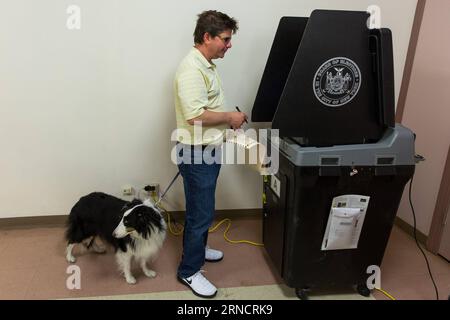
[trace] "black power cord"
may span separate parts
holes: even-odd
[[[439,295],[437,287],[432,274],[428,260],[418,241],[416,233],[416,218],[414,208],[412,203],[412,199],[411,194],[414,175],[413,173],[413,175],[410,182],[409,189],[409,202],[412,210],[413,216],[414,226],[413,228],[414,232],[414,236],[417,247],[418,247],[423,255],[426,262],[429,274],[435,289],[436,296],[436,300],[439,300]]]

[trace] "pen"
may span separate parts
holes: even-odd
[[[239,112],[241,112],[241,111],[238,106],[236,106],[236,110]],[[243,120],[247,123],[248,123],[247,119]]]

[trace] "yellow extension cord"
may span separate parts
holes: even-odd
[[[397,300],[395,298],[384,290],[380,288],[374,288],[379,291],[389,298],[389,299],[393,300]]]
[[[231,226],[231,220],[227,218],[222,220],[213,227],[209,228],[209,232],[215,232],[218,227],[222,224],[226,222],[228,222],[228,224],[223,234],[225,240],[230,243],[234,244],[245,243],[252,245],[259,246],[263,246],[263,244],[254,242],[247,240],[231,240],[227,237],[227,233],[229,229]],[[164,211],[167,215],[167,222],[170,233],[176,236],[178,236],[182,234],[183,233],[183,229],[176,231],[172,229],[170,214],[162,205],[158,204],[158,207]],[[392,300],[396,300],[395,298],[384,290],[380,288],[374,288],[379,291],[390,299]],[[153,196],[153,200],[155,200]]]
[[[223,234],[225,240],[230,243],[235,244],[245,243],[256,246],[263,246],[263,244],[247,240],[232,240],[228,238],[227,233],[229,229],[231,226],[231,220],[227,218],[222,220],[213,227],[209,228],[209,233],[215,232],[218,227],[225,222],[229,222]],[[182,234],[183,233],[183,229],[177,231],[172,229],[170,214],[161,204],[158,204],[158,207],[164,211],[167,215],[167,220],[168,228],[171,234],[178,236]],[[155,198],[154,196],[152,197],[156,204]]]

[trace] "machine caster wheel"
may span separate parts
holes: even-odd
[[[369,297],[371,292],[366,285],[367,284],[360,284],[358,285],[357,286],[357,292],[361,295],[365,297]]]
[[[308,296],[307,292],[310,290],[306,289],[303,289],[297,288],[296,287],[295,292],[297,296],[300,300],[308,300]]]

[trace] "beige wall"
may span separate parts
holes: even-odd
[[[417,134],[416,145],[416,153],[423,155],[427,160],[417,165],[415,174],[412,194],[418,229],[424,234],[428,234],[443,172],[450,140],[450,37],[450,0],[427,0],[422,23],[419,35],[409,88],[406,100],[403,120],[403,124],[412,129]],[[412,225],[413,219],[407,196],[406,190],[398,213],[399,217]]]
[[[67,214],[74,202],[82,195],[94,191],[102,191],[120,196],[121,185],[130,184],[138,188],[154,181],[166,187],[178,169],[170,160],[171,141],[169,136],[176,125],[172,94],[172,81],[175,68],[192,45],[192,36],[197,13],[212,8],[226,12],[240,20],[240,29],[226,58],[217,62],[230,108],[238,104],[244,112],[250,113],[259,83],[279,20],[283,16],[309,16],[313,9],[366,10],[369,5],[378,5],[381,9],[381,25],[393,30],[396,89],[398,94],[417,0],[394,1],[390,0],[227,0],[132,0],[1,0],[0,9],[0,217],[11,217]],[[217,209],[261,208],[262,181],[258,175],[242,167],[223,167],[217,190]],[[184,195],[180,179],[167,196],[167,209],[184,210]],[[66,29],[67,7],[73,3],[81,7],[81,30],[70,31]]]

